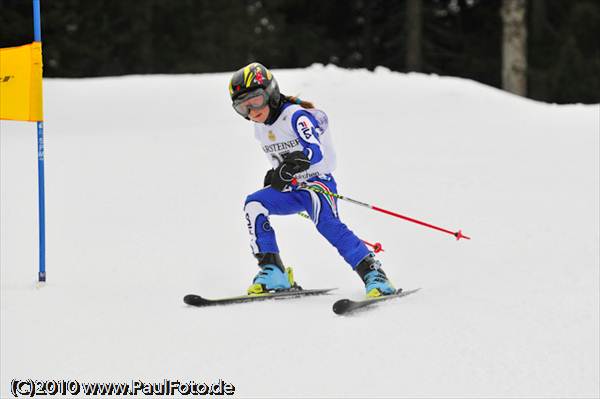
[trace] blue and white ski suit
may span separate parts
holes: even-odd
[[[251,194],[246,198],[244,210],[251,240],[252,253],[279,253],[274,230],[269,221],[269,215],[286,215],[307,211],[318,230],[338,251],[348,264],[353,268],[371,252],[366,246],[339,218],[336,198],[304,188],[294,187],[281,192],[268,186]],[[274,168],[281,163],[285,154],[296,151],[304,151],[311,163],[310,169],[295,175],[296,180],[321,190],[337,193],[336,183],[332,175],[336,161],[326,114],[318,109],[305,109],[295,104],[285,103],[278,118],[271,124],[255,123],[255,136],[262,146],[263,150]]]

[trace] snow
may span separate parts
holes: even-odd
[[[250,253],[242,206],[246,195],[260,188],[268,164],[248,123],[232,111],[226,90],[230,73],[169,76],[136,76],[79,80],[46,79],[44,83],[46,130],[47,284],[37,289],[37,182],[35,125],[1,121],[1,397],[9,397],[11,379],[76,379],[80,381],[161,381],[165,378],[213,382],[220,378],[235,385],[238,397],[600,397],[599,105],[556,105],[533,102],[471,81],[456,78],[396,73],[380,67],[373,72],[315,65],[306,69],[274,70],[284,93],[311,100],[328,113],[338,156],[337,178],[340,194],[470,235],[470,242],[341,201],[340,216],[363,240],[382,242],[384,269],[397,286],[423,290],[355,316],[339,317],[330,310],[335,299],[364,296],[362,283],[308,220],[295,216],[272,217],[284,261],[294,267],[296,279],[307,288],[339,287],[334,295],[215,308],[189,308],[181,302],[184,294],[197,293],[210,298],[243,294],[257,270]]]

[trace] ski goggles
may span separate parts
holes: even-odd
[[[250,110],[255,109],[260,109],[268,104],[268,95],[264,89],[257,89],[247,93],[244,93],[235,99],[232,104],[233,107],[237,113],[246,118],[249,116]]]

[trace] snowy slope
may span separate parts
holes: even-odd
[[[284,92],[311,100],[328,112],[339,161],[336,176],[340,193],[455,230],[461,228],[474,239],[457,242],[450,236],[345,203],[340,203],[341,218],[363,239],[383,243],[385,270],[398,287],[424,287],[419,293],[353,317],[337,317],[330,309],[336,298],[364,295],[359,279],[307,220],[294,216],[272,218],[285,262],[295,267],[296,279],[306,287],[340,287],[334,295],[290,301],[201,309],[187,308],[181,296],[192,292],[211,297],[243,293],[256,271],[241,210],[246,195],[259,188],[268,165],[252,133],[252,126],[231,110],[226,89],[229,74],[130,77],[74,80],[45,79],[48,284],[37,290],[37,204],[35,127],[31,124],[1,121],[1,161],[1,397],[8,397],[12,378],[75,379],[82,381],[160,381],[164,378],[213,382],[221,378],[234,384],[239,397],[443,397],[599,397],[599,383],[599,156],[600,106],[559,106],[532,102],[467,80],[391,72],[381,68],[373,72],[316,66],[305,69],[274,71]]]

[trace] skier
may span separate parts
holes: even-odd
[[[313,107],[312,103],[281,94],[275,76],[264,66],[256,62],[243,67],[233,74],[229,86],[229,91],[233,107],[238,114],[254,123],[255,135],[273,167],[265,175],[263,188],[249,195],[246,199],[244,208],[245,216],[250,235],[251,247],[260,269],[248,290],[248,294],[259,294],[271,291],[289,290],[295,285],[290,268],[285,268],[279,253],[274,231],[269,221],[269,215],[286,215],[307,211],[319,232],[336,248],[339,253],[364,282],[367,298],[393,294],[396,290],[388,279],[375,255],[366,246],[339,218],[336,198],[322,192],[337,193],[336,182],[332,175],[336,163],[326,113]]]

